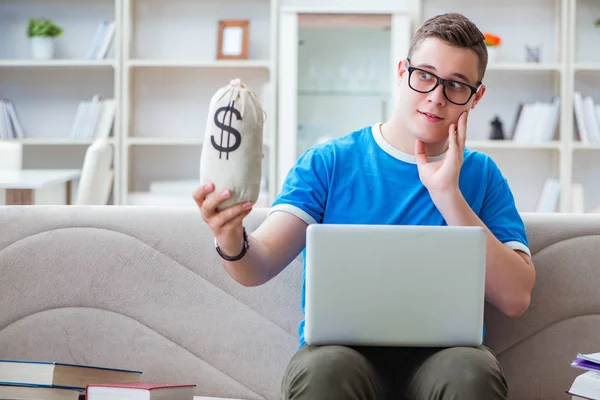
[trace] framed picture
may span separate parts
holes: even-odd
[[[219,22],[217,59],[221,60],[242,59],[248,59],[248,44],[249,24],[249,20],[223,20]]]

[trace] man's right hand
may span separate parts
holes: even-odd
[[[222,261],[223,266],[235,280],[245,286],[255,286],[265,283],[278,274],[300,253],[305,245],[305,235],[308,224],[301,219],[289,212],[273,212],[247,237],[251,246],[242,259],[235,261]],[[235,257],[241,253],[244,245],[243,228],[243,219],[251,212],[253,204],[249,203],[236,204],[219,211],[217,206],[231,196],[231,191],[227,190],[222,193],[215,193],[214,185],[210,184],[199,188],[194,192],[193,197],[201,211],[202,217],[212,231],[216,238],[221,251],[228,256]]]
[[[251,212],[253,204],[250,202],[236,204],[219,211],[216,207],[231,196],[231,190],[227,189],[218,194],[214,192],[214,184],[210,183],[200,187],[194,192],[193,197],[201,212],[203,219],[212,231],[217,240],[219,246],[224,253],[229,256],[236,256],[242,251],[243,245],[243,219]]]

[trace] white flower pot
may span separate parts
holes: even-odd
[[[31,37],[30,40],[30,47],[31,55],[33,59],[41,60],[45,60],[52,59],[54,55],[54,38],[48,37]]]
[[[499,47],[495,47],[489,46],[487,47],[488,57],[488,65],[490,64],[494,64],[498,62],[498,57]]]

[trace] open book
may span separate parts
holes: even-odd
[[[570,395],[585,399],[600,399],[600,372],[596,371],[588,371],[583,374],[576,377],[571,387],[567,392]]]
[[[572,367],[587,370],[586,372],[576,377],[571,387],[567,392],[569,394],[573,396],[573,399],[600,399],[600,353],[583,354],[579,353],[576,358],[571,364]]]

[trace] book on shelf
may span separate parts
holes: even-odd
[[[583,96],[580,92],[576,91],[574,92],[573,103],[574,114],[576,125],[576,131],[578,140],[583,144],[600,143],[600,105],[595,105],[594,100],[589,96]]]
[[[77,107],[70,133],[70,137],[74,139],[105,139],[109,137],[113,126],[116,110],[116,101],[111,98],[102,99],[99,95],[94,95],[92,99],[81,101]]]
[[[98,24],[88,51],[87,58],[90,59],[97,59],[97,60],[106,58],[106,56],[114,38],[116,27],[116,21],[100,21]]]
[[[178,384],[150,382],[139,382],[128,384],[98,384],[88,385],[86,392],[86,400],[110,400],[114,399],[127,400],[151,400],[158,399],[181,400],[193,400],[195,384]]]
[[[22,139],[24,136],[24,132],[21,125],[16,113],[15,108],[11,102],[4,99],[0,99],[0,140],[5,140]]]
[[[549,178],[545,180],[542,191],[538,200],[536,211],[539,212],[556,212],[560,193],[560,180],[553,178]]]
[[[519,143],[541,143],[553,140],[558,124],[560,112],[560,98],[554,98],[551,103],[538,101],[531,103],[521,103],[518,107],[512,131],[512,140]]]
[[[584,187],[581,183],[573,183],[571,186],[571,204],[573,213],[585,213],[585,206]]]
[[[569,394],[575,399],[583,399],[600,400],[600,353],[584,354],[579,353],[571,365],[571,367],[586,370],[583,374],[578,375],[567,392]]]

